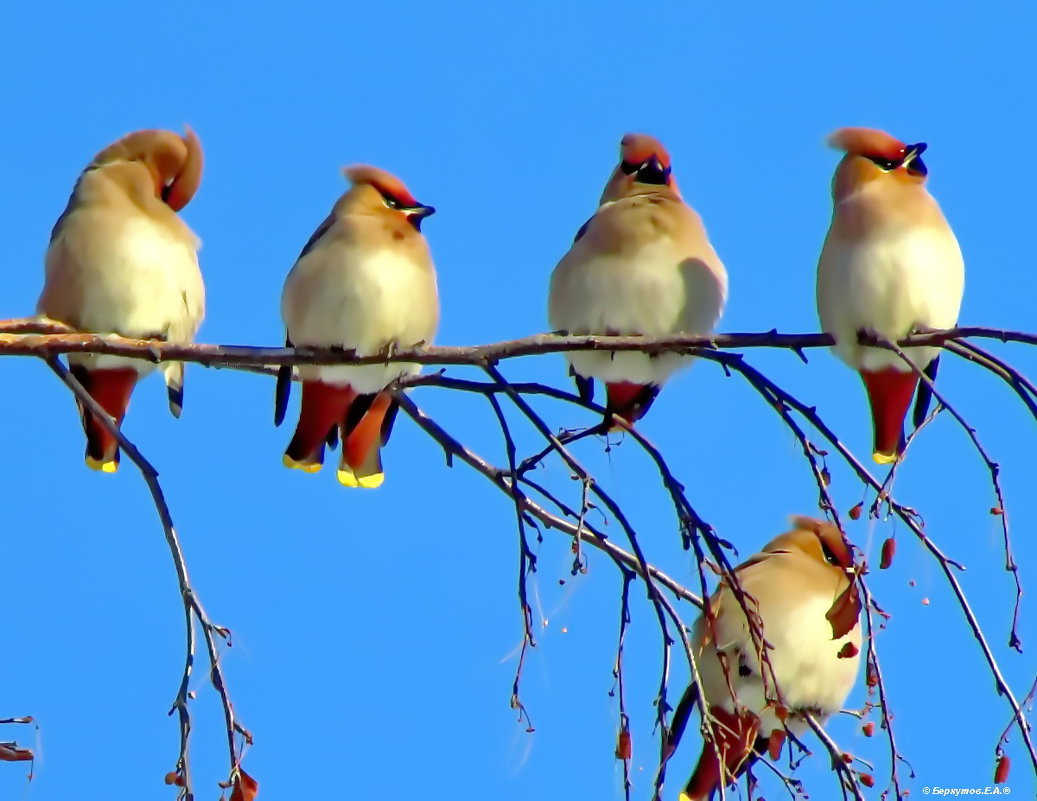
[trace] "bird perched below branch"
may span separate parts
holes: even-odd
[[[793,529],[779,536],[734,570],[741,599],[725,578],[692,629],[692,644],[702,684],[691,684],[675,712],[669,740],[675,748],[694,705],[704,703],[712,738],[706,738],[696,767],[681,796],[681,801],[706,801],[718,787],[733,782],[759,755],[780,750],[786,730],[799,737],[809,727],[803,715],[809,713],[820,722],[840,710],[855,681],[859,666],[861,602],[856,584],[857,572],[851,546],[834,524],[805,517],[793,517]]]

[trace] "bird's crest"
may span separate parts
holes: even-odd
[[[846,127],[838,130],[828,137],[828,144],[849,154],[867,157],[878,157],[889,160],[895,160],[903,157],[906,151],[907,145],[889,134],[877,129],[857,127]]]
[[[355,185],[367,184],[373,187],[381,194],[397,202],[403,207],[416,207],[420,205],[401,180],[385,170],[370,165],[355,165],[343,168],[343,174]]]
[[[669,153],[659,140],[647,134],[628,133],[621,139],[620,150],[621,159],[624,164],[634,167],[641,165],[654,156],[663,168],[670,168],[671,162]]]
[[[118,162],[138,162],[148,166],[156,183],[156,195],[175,211],[180,211],[192,198],[200,185],[203,162],[202,150],[197,135],[185,125],[185,135],[181,136],[166,130],[142,130],[128,134],[99,152],[87,167],[87,171]]]

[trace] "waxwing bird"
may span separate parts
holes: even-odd
[[[357,165],[343,171],[352,184],[306,244],[286,280],[282,296],[282,314],[287,330],[287,345],[338,347],[355,351],[358,356],[369,356],[430,342],[438,326],[439,310],[436,276],[428,245],[420,231],[420,223],[435,210],[418,202],[398,178],[378,168]],[[411,363],[383,363],[357,366],[297,366],[302,386],[301,411],[296,431],[284,455],[284,465],[314,473],[322,467],[325,443],[333,445],[341,432],[342,452],[338,480],[347,487],[378,488],[384,480],[380,451],[389,436],[398,405],[395,395],[384,390],[397,378],[420,373],[420,365]],[[292,376],[290,367],[279,370],[274,423],[283,422]]]
[[[681,801],[706,801],[718,787],[734,782],[758,756],[770,750],[774,759],[787,731],[799,737],[809,726],[803,715],[808,712],[820,723],[841,709],[857,678],[861,640],[859,618],[861,607],[852,548],[834,524],[805,517],[793,517],[793,529],[779,536],[734,570],[743,595],[743,605],[725,578],[692,629],[692,643],[701,684],[692,684],[676,710],[670,734],[678,739],[695,704],[704,704],[713,740],[705,738],[698,764],[680,796]]]
[[[621,139],[620,162],[609,177],[596,214],[579,229],[572,247],[555,268],[551,278],[548,315],[552,329],[573,334],[624,335],[706,335],[713,331],[723,311],[727,294],[727,272],[710,243],[700,217],[683,201],[671,171],[670,155],[656,139],[642,134],[628,134]],[[582,398],[589,400],[593,392],[592,379],[605,381],[608,411],[632,423],[644,415],[668,377],[692,358],[672,353],[648,354],[632,352],[579,351],[566,354]]]
[[[927,170],[921,158],[927,144],[905,144],[882,131],[862,128],[844,128],[831,135],[830,144],[846,152],[833,176],[833,218],[820,257],[817,279],[817,302],[822,329],[834,337],[836,355],[862,375],[870,402],[874,432],[873,459],[880,464],[891,464],[901,457],[905,444],[903,424],[919,378],[896,352],[857,344],[860,331],[895,342],[918,330],[952,328],[957,322],[964,289],[964,262],[958,243],[938,204],[925,187]],[[935,347],[912,347],[904,352],[917,368],[935,379],[940,349]],[[930,394],[928,385],[920,385],[914,418],[916,427],[924,418]]]
[[[36,309],[39,313],[85,332],[182,343],[192,342],[204,316],[204,287],[197,257],[199,241],[177,214],[192,198],[200,185],[203,157],[198,137],[187,127],[183,136],[165,130],[144,130],[129,134],[98,153],[80,175],[66,207],[53,228],[45,262],[45,284]],[[121,425],[137,380],[154,368],[147,361],[99,354],[69,354],[70,371],[98,403]],[[79,404],[87,441],[86,462],[92,469],[115,473],[120,459],[117,441],[98,419]],[[177,418],[182,411],[184,364],[166,361],[162,367],[168,389],[170,409]]]

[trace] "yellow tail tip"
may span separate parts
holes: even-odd
[[[899,461],[899,456],[896,452],[888,453],[876,451],[872,455],[874,462],[881,465],[889,465]]]
[[[296,461],[287,454],[285,454],[282,461],[284,466],[290,469],[294,469],[301,470],[307,473],[314,473],[319,472],[322,466],[320,463]]]
[[[679,801],[692,801],[692,799],[686,793],[682,791],[679,795],[678,800]]]
[[[118,463],[113,460],[101,460],[95,459],[88,455],[85,460],[88,467],[93,470],[109,474],[116,473],[118,469]]]
[[[337,471],[337,478],[340,484],[346,487],[355,488],[361,486],[352,470],[344,466]]]
[[[384,473],[379,472],[361,476],[357,476],[349,466],[343,466],[338,470],[337,477],[339,482],[344,486],[350,488],[357,488],[372,489],[380,487],[384,481]]]
[[[379,472],[365,476],[363,476],[358,479],[360,487],[370,489],[379,488],[384,482],[384,473]]]

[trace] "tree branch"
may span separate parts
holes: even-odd
[[[43,358],[77,397],[114,435],[149,487],[174,561],[185,612],[187,651],[182,681],[172,711],[179,712],[181,744],[177,775],[183,801],[193,800],[187,752],[191,723],[187,707],[195,644],[195,619],[201,628],[210,663],[210,678],[222,701],[231,761],[230,782],[236,780],[240,758],[237,737],[250,744],[251,736],[236,720],[219,664],[218,639],[229,640],[229,631],[211,622],[189,582],[183,554],[155,470],[56,358],[59,353],[102,353],[159,362],[178,361],[264,373],[275,371],[277,365],[411,362],[428,365],[469,365],[486,371],[491,382],[463,380],[434,373],[401,380],[398,387],[428,385],[483,394],[492,407],[504,439],[507,469],[497,467],[468,449],[400,393],[401,408],[443,448],[449,465],[455,456],[482,474],[511,499],[520,541],[519,596],[524,622],[523,652],[534,643],[531,613],[524,584],[537,559],[528,542],[526,526],[554,528],[572,538],[576,573],[583,567],[582,543],[602,551],[617,565],[624,580],[615,672],[620,698],[620,740],[616,754],[627,753],[621,737],[630,735],[622,668],[624,642],[629,618],[629,584],[635,574],[645,582],[647,595],[655,610],[663,640],[662,671],[656,700],[663,755],[654,791],[660,795],[669,739],[667,728],[671,622],[683,646],[693,678],[698,674],[686,629],[668,595],[702,606],[704,600],[649,563],[623,510],[570,453],[570,444],[607,432],[604,424],[556,435],[525,399],[529,394],[550,397],[601,415],[604,409],[562,390],[536,383],[510,384],[496,367],[497,361],[533,355],[581,350],[672,352],[698,355],[746,378],[797,439],[818,489],[818,507],[842,527],[828,485],[827,453],[812,442],[803,421],[830,443],[867,488],[876,491],[876,501],[904,522],[941,566],[1001,693],[1006,697],[1036,772],[1037,758],[1025,715],[1004,679],[953,570],[963,567],[942,553],[926,535],[916,512],[891,498],[892,471],[880,485],[817,415],[816,409],[793,396],[730,349],[767,348],[789,349],[805,360],[802,350],[832,345],[827,334],[735,333],[705,337],[569,336],[546,334],[477,346],[417,346],[360,358],[343,349],[188,345],[75,332],[60,323],[35,317],[0,321],[0,355],[31,355]],[[707,550],[751,621],[753,616],[725,553],[731,546],[695,511],[659,449],[634,428],[616,422],[654,462],[675,511],[683,545],[694,550],[704,599],[707,592],[705,571]],[[902,348],[917,345],[941,346],[993,373],[1010,387],[1037,419],[1037,387],[1007,362],[965,340],[969,337],[1035,345],[1037,335],[991,328],[965,327],[914,334],[894,344],[861,335],[861,343],[902,353]],[[582,483],[582,500],[570,506],[527,474],[554,451]],[[498,395],[503,393],[547,442],[543,449],[521,461]],[[1007,567],[1015,577],[1017,589],[1012,646],[1021,590],[1016,565],[1008,545],[997,467],[985,452],[968,423],[935,391],[934,398],[966,428],[991,474],[1004,527]],[[902,795],[896,765],[903,761],[894,739],[874,643],[869,635],[867,664],[878,675],[880,703],[891,752],[893,790]],[[616,545],[586,519],[591,495],[595,495],[627,535],[630,551]],[[853,770],[836,765],[849,791],[860,797]],[[833,742],[817,727],[834,760],[841,763]],[[873,600],[862,585],[871,632]],[[521,656],[512,693],[516,703],[522,663]],[[624,758],[625,789],[630,792],[629,760]],[[764,637],[750,624],[754,639]],[[524,707],[517,705],[528,724]]]
[[[147,360],[152,362],[177,361],[197,363],[207,366],[245,368],[251,366],[293,365],[372,364],[407,362],[429,365],[469,365],[478,367],[501,360],[548,353],[590,350],[645,352],[651,354],[666,352],[700,355],[705,351],[757,348],[801,349],[827,347],[834,343],[830,335],[821,333],[783,334],[776,331],[689,336],[656,337],[540,334],[515,340],[472,346],[417,346],[371,356],[357,357],[350,351],[338,348],[297,348],[171,343],[160,340],[139,340],[113,335],[82,333],[54,321],[41,318],[20,318],[0,322],[0,355],[24,355],[43,356],[72,353],[103,353]],[[1037,344],[1037,335],[984,327],[960,327],[912,335],[897,342],[902,347],[925,345],[939,346],[965,337],[994,339],[1004,342]],[[882,343],[862,334],[861,343],[882,347]]]

